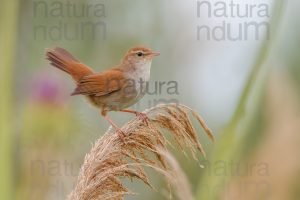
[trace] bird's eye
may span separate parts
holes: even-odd
[[[144,55],[143,54],[142,52],[137,52],[136,55],[140,57]]]

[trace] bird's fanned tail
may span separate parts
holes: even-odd
[[[50,62],[51,65],[71,75],[73,79],[77,82],[83,77],[94,73],[92,69],[85,65],[81,63],[67,51],[63,48],[55,47],[55,48],[46,50],[46,57]]]

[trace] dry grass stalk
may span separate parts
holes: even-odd
[[[189,108],[182,105],[169,104],[167,105],[159,105],[144,111],[150,120],[148,126],[138,119],[135,119],[127,123],[122,127],[122,131],[127,134],[124,144],[110,128],[101,138],[97,140],[90,153],[86,155],[84,162],[81,168],[76,186],[69,196],[69,200],[122,199],[127,194],[133,194],[122,183],[120,178],[135,178],[141,180],[148,186],[152,187],[144,170],[143,166],[151,167],[165,175],[169,175],[174,172],[174,163],[167,152],[167,143],[169,143],[166,137],[164,136],[163,131],[165,128],[171,134],[181,149],[188,148],[191,152],[194,158],[196,159],[195,153],[197,149],[205,156],[205,152],[202,147],[198,139],[197,134],[189,118],[189,111],[194,115],[203,127],[210,139],[214,140],[212,133],[205,124],[201,117]],[[166,176],[170,183],[177,183]]]
[[[158,151],[163,155],[169,166],[168,170],[164,170],[158,169],[156,168],[158,172],[162,173],[167,181],[169,183],[173,186],[174,190],[174,192],[179,200],[193,200],[195,199],[192,193],[190,185],[184,173],[179,164],[172,154],[168,151],[166,149],[162,149]],[[169,199],[173,198],[172,197],[171,191]]]

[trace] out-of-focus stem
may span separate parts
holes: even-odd
[[[261,75],[266,75],[264,68],[266,67],[265,62],[269,55],[271,49],[276,40],[276,33],[277,33],[283,11],[285,1],[281,0],[274,1],[272,16],[270,24],[270,37],[263,41],[261,47],[260,51],[258,53],[257,58],[253,65],[252,71],[247,81],[234,114],[228,125],[225,128],[223,133],[219,139],[216,144],[216,148],[213,153],[211,163],[218,161],[228,164],[232,160],[238,159],[242,146],[240,146],[246,144],[242,140],[245,136],[244,132],[246,132],[245,129],[249,127],[249,123],[252,119],[254,113],[245,115],[245,110],[249,103],[249,98],[258,83],[261,88],[264,85],[261,80]],[[215,191],[216,188],[221,186],[225,183],[228,178],[225,174],[221,176],[211,176],[206,173],[202,179],[199,185],[197,193],[197,199],[207,199],[216,200],[219,198],[220,192],[224,192],[219,188],[219,191]],[[256,90],[254,95],[256,98],[252,103],[252,108],[260,108],[257,106],[257,97],[261,96],[261,90]],[[242,124],[242,129],[237,130]]]
[[[17,33],[16,29],[17,25],[18,9],[18,0],[2,0],[0,8],[0,76],[0,89],[1,93],[0,102],[0,157],[1,161],[0,168],[0,199],[4,199],[8,200],[13,199],[13,190],[12,183],[13,179],[12,172],[12,128],[12,120],[13,115],[12,104],[12,74],[14,61],[15,45],[16,37]]]

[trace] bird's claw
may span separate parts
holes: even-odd
[[[116,132],[118,135],[120,140],[124,143],[125,143],[125,139],[126,135],[122,130],[118,128],[117,130],[116,128]]]
[[[138,119],[139,119],[148,126],[148,121],[150,120],[146,114],[144,113],[137,113],[136,115]]]

